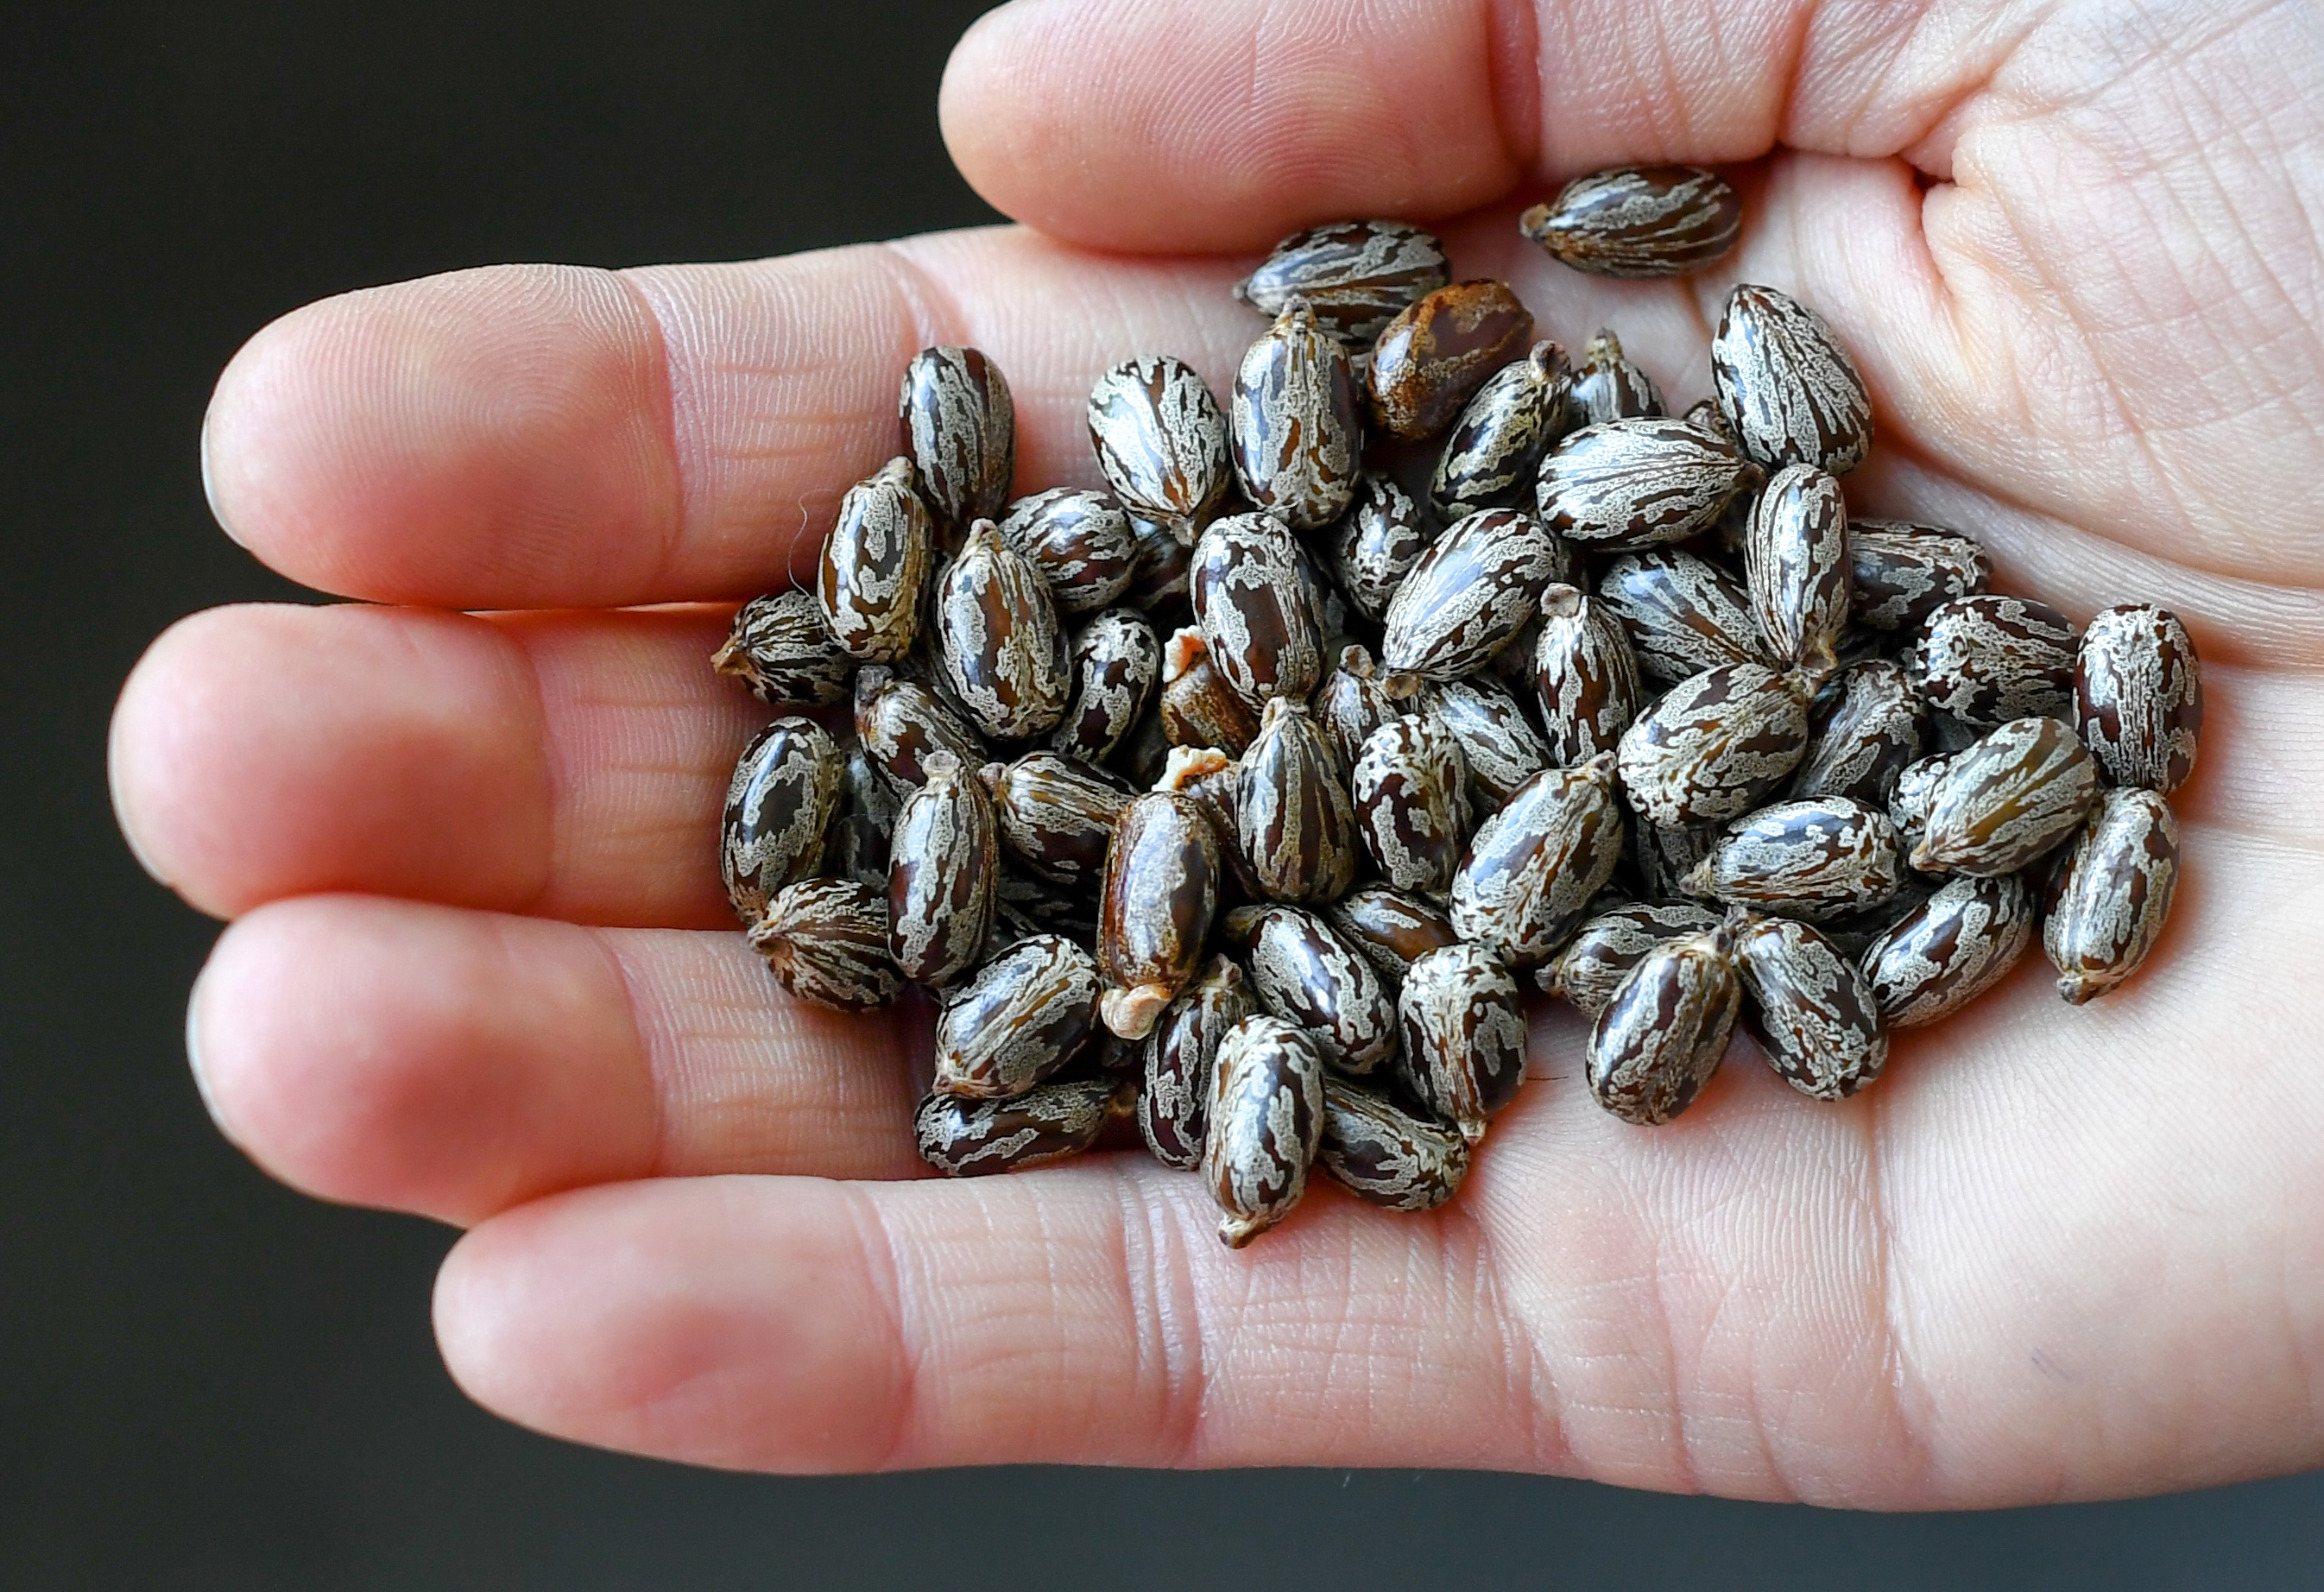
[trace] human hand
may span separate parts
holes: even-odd
[[[205,448],[222,522],[292,578],[395,607],[240,608],[195,616],[161,639],[129,683],[114,727],[115,801],[140,856],[196,906],[230,917],[189,1017],[199,1076],[225,1132],[278,1176],[318,1194],[470,1224],[438,1282],[437,1325],[453,1374],[495,1411],[576,1440],[712,1464],[805,1470],[995,1462],[1437,1465],[1554,1470],[1630,1485],[1892,1508],[1999,1505],[2200,1486],[2324,1458],[2324,31],[2302,7],[1544,2],[1353,8],[1222,0],[1168,8],[1029,0],[979,24],[946,79],[946,136],[973,182],[1033,225],[746,264],[621,272],[504,267],[331,299],[262,332],[222,378]],[[706,668],[726,607],[803,570],[841,489],[892,454],[895,373],[930,342],[990,350],[1018,396],[1022,488],[1095,481],[1080,415],[1093,374],[1133,352],[1180,353],[1220,390],[1260,324],[1226,290],[1259,250],[1310,220],[1461,213],[1440,225],[1460,274],[1502,276],[1569,345],[1607,323],[1680,405],[1706,391],[1706,321],[1733,279],[1775,283],[1821,308],[1853,351],[1879,411],[1875,462],[1848,479],[1851,506],[1972,530],[2015,589],[2069,611],[2152,600],[2184,616],[2205,656],[2209,707],[2201,766],[2177,799],[2188,871],[2162,949],[2118,994],[2070,1010],[2039,957],[1950,1024],[1899,1034],[1884,1079],[1842,1105],[1806,1100],[1739,1053],[1683,1119],[1642,1131],[1590,1103],[1570,1013],[1540,1017],[1527,1088],[1494,1126],[1460,1200],[1432,1216],[1387,1217],[1319,1184],[1293,1219],[1241,1254],[1222,1249],[1201,1182],[1128,1154],[1004,1179],[928,1182],[909,1142],[920,1035],[786,1000],[736,934],[710,860],[727,768],[762,712]],[[1740,250],[1708,280],[1623,284],[1570,273],[1517,237],[1516,212],[1564,176],[1622,161],[1757,161]]]

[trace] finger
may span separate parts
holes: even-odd
[[[546,267],[494,267],[351,294],[298,310],[256,335],[222,374],[205,428],[206,469],[215,511],[235,538],[282,573],[321,589],[379,600],[466,608],[598,606],[751,596],[803,570],[845,486],[898,452],[896,389],[907,361],[931,343],[972,343],[997,358],[1016,396],[1022,483],[1094,483],[1083,415],[1092,379],[1109,363],[1153,348],[1176,352],[1221,383],[1250,331],[1222,264],[1117,262],[1001,229],[745,264],[663,268],[621,273]]]
[[[727,628],[724,614],[706,611],[474,616],[351,606],[244,606],[194,615],[159,639],[125,685],[112,731],[113,786],[121,824],[149,869],[200,908],[227,917],[281,897],[327,890],[394,895],[572,919],[648,926],[712,927],[733,923],[715,866],[721,805],[736,755],[769,711],[709,669],[708,657]]]
[[[918,1092],[899,1016],[835,1014],[786,996],[737,934],[605,930],[371,897],[313,897],[267,906],[226,931],[198,983],[189,1017],[189,1040],[205,1099],[226,1135],[274,1176],[319,1197],[468,1222],[552,1191],[585,1184],[739,1169],[868,1177],[923,1176],[909,1127]]]

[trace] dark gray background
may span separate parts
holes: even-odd
[[[429,1278],[450,1235],[429,1223],[319,1206],[271,1184],[213,1134],[181,1063],[182,998],[216,929],[145,879],[116,838],[103,783],[104,725],[119,683],[145,641],[180,613],[227,600],[297,596],[214,531],[200,495],[194,440],[212,377],[244,336],[315,296],[430,271],[513,258],[617,263],[769,253],[991,218],[948,166],[932,108],[941,64],[975,1],[214,0],[10,8],[0,61],[0,646],[11,732],[0,741],[0,1584],[11,1587],[694,1587],[884,1585],[1177,1587],[1240,1573],[1259,1584],[2222,1587],[2313,1584],[2324,1477],[2147,1502],[1957,1517],[1864,1517],[1621,1492],[1573,1482],[1434,1473],[1151,1474],[1023,1469],[818,1481],[728,1477],[610,1457],[528,1436],[469,1407],[440,1370],[427,1326]]]

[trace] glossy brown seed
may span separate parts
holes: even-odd
[[[1322,676],[1322,635],[1297,572],[1298,547],[1286,526],[1269,514],[1227,515],[1210,525],[1196,544],[1190,568],[1190,595],[1212,667],[1235,693],[1254,705],[1283,695],[1305,700]]]
[[[712,665],[718,673],[741,679],[757,698],[776,705],[825,705],[846,700],[855,661],[838,644],[825,623],[814,594],[802,591],[787,591],[753,599],[737,611],[728,640],[713,654]]]
[[[1597,598],[1619,621],[1631,641],[1643,676],[1668,686],[1724,664],[1768,662],[1743,586],[1724,570],[1694,554],[1676,549],[1658,548],[1615,558],[1605,568],[1597,585]]]
[[[1190,544],[1231,483],[1227,425],[1216,401],[1199,374],[1183,362],[1168,355],[1146,355],[1117,364],[1100,376],[1088,400],[1087,423],[1099,464],[1118,501],[1130,513],[1167,525],[1184,542]]]
[[[1005,541],[991,520],[978,520],[942,582],[937,608],[939,649],[945,680],[977,730],[997,740],[1019,740],[1050,732],[1060,722],[1073,683],[1056,610],[1039,569]]]
[[[1908,870],[1896,893],[1885,902],[1862,910],[1822,918],[1815,925],[1828,941],[1859,967],[1868,947],[1918,910],[1932,897],[1943,880],[1934,876],[1923,875]]]
[[[1237,482],[1252,506],[1274,514],[1296,529],[1315,529],[1340,517],[1351,500],[1362,451],[1362,426],[1357,386],[1345,346],[1321,328],[1310,302],[1296,295],[1288,299],[1271,327],[1250,345],[1240,363],[1231,398],[1230,439]]]
[[[1259,720],[1250,704],[1230,686],[1215,666],[1199,628],[1188,627],[1173,633],[1165,645],[1162,662],[1161,721],[1172,744],[1179,746],[1211,746],[1238,757],[1257,735]]]
[[[1521,511],[1490,510],[1469,515],[1450,527],[1433,543],[1399,588],[1387,612],[1380,662],[1392,695],[1409,695],[1423,680],[1450,680],[1473,673],[1515,637],[1536,610],[1545,589],[1567,565],[1568,557],[1554,537]]]
[[[888,952],[886,900],[880,890],[853,879],[816,879],[798,881],[781,889],[748,932],[749,943],[767,962],[784,989],[794,996],[838,1010],[862,1011],[890,1003],[904,983]]]
[[[1111,757],[1137,722],[1155,688],[1160,673],[1161,644],[1151,624],[1134,609],[1111,609],[1094,615],[1074,637],[1070,655],[1073,686],[1065,714],[1050,739],[1050,745],[1063,753],[1090,762],[1102,762]]]
[[[1403,711],[1387,694],[1377,675],[1370,653],[1361,646],[1351,645],[1340,650],[1335,667],[1325,676],[1312,697],[1312,712],[1344,776],[1351,768],[1371,732]]]
[[[1008,1098],[1024,1093],[1078,1057],[1097,1032],[1095,1008],[1100,980],[1091,953],[1063,935],[1041,935],[1011,945],[946,993],[935,1027],[935,1090],[967,1098]]]
[[[1466,842],[1470,823],[1469,769],[1459,741],[1433,713],[1406,714],[1380,727],[1365,742],[1351,772],[1351,791],[1358,833],[1385,881],[1397,888],[1435,895],[1448,889]]]
[[[1137,1112],[1141,1133],[1154,1156],[1166,1165],[1185,1170],[1200,1164],[1204,1150],[1217,1050],[1227,1031],[1257,1009],[1241,969],[1228,957],[1212,956],[1200,975],[1165,1011],[1139,1049],[1143,1080]]]
[[[1794,465],[1775,472],[1758,498],[1749,522],[1746,551],[1747,580],[1760,632],[1773,660],[1821,679],[1838,667],[1837,643],[1849,620],[1852,591],[1847,548],[1847,513],[1838,479],[1812,465]]]
[[[1677,276],[1718,260],[1729,252],[1738,236],[1743,207],[1734,188],[1716,173],[1697,166],[1670,164],[1609,169],[1588,174],[1567,184],[1551,203],[1533,206],[1519,217],[1520,233],[1565,264],[1592,274],[1628,278]]]
[[[1369,384],[1373,416],[1386,434],[1404,441],[1419,441],[1448,427],[1489,375],[1522,354],[1532,339],[1533,317],[1505,282],[1480,279],[1438,288],[1410,304],[1384,328],[1374,345]]]
[[[1157,690],[1112,758],[1111,766],[1125,776],[1133,787],[1150,787],[1161,776],[1174,745],[1161,715],[1159,694]]]
[[[947,547],[955,547],[975,520],[995,516],[1008,497],[1014,469],[1016,437],[1012,395],[1000,370],[985,354],[973,348],[937,346],[922,350],[908,365],[900,387],[899,410],[903,447],[916,469],[926,502],[945,531]]]
[[[1914,868],[1982,876],[2013,873],[2030,865],[2074,833],[2096,802],[2099,789],[2096,764],[2075,734],[2055,718],[2025,718],[2005,724],[1951,759],[1929,796],[1923,833],[1910,853]]]
[[[2005,875],[1992,878],[1959,878],[1949,882],[1865,951],[1860,966],[1879,1006],[1881,1018],[1891,1028],[1930,1024],[1953,1015],[2006,975],[2031,939],[2034,912],[2031,893],[2019,876]]]
[[[1385,474],[1366,473],[1360,480],[1350,506],[1326,537],[1332,567],[1341,590],[1360,612],[1376,621],[1383,617],[1397,589],[1427,548],[1434,534],[1409,493]]]
[[[1399,991],[1406,969],[1421,955],[1459,943],[1445,910],[1434,902],[1374,883],[1359,888],[1322,908],[1325,918],[1345,939],[1370,958],[1390,992]]]
[[[888,871],[893,825],[900,804],[892,784],[859,742],[847,747],[843,762],[835,806],[825,837],[820,871],[830,878],[853,879],[884,892]]]
[[[1294,294],[1305,297],[1325,329],[1352,345],[1367,347],[1405,307],[1449,281],[1444,252],[1435,236],[1408,224],[1390,219],[1334,223],[1294,233],[1278,243],[1260,266],[1233,290],[1236,297],[1266,316],[1276,317]]]
[[[1221,906],[1235,901],[1264,900],[1268,891],[1240,844],[1239,814],[1240,764],[1214,748],[1172,748],[1163,773],[1152,786],[1154,790],[1176,791],[1193,798],[1211,820],[1223,870],[1221,881]]]
[[[1772,912],[1813,919],[1878,905],[1895,896],[1904,870],[1895,828],[1885,813],[1847,797],[1820,797],[1769,805],[1733,823],[1686,881],[1691,893]]]
[[[1614,331],[1601,328],[1586,345],[1573,381],[1570,401],[1574,423],[1578,426],[1597,425],[1618,419],[1656,417],[1666,413],[1663,397],[1650,376],[1626,355]]]
[[[925,760],[925,783],[906,798],[897,819],[888,890],[890,952],[906,978],[940,987],[971,966],[985,944],[992,919],[996,879],[1001,869],[996,822],[986,790],[975,775],[946,752],[936,751]]]
[[[1353,810],[1334,755],[1304,702],[1280,696],[1268,702],[1259,732],[1240,758],[1235,795],[1239,841],[1266,893],[1276,899],[1297,902],[1326,902],[1347,890],[1361,852]]]
[[[1480,675],[1467,679],[1435,683],[1424,686],[1416,700],[1420,711],[1444,727],[1458,745],[1467,769],[1470,801],[1475,814],[1494,812],[1526,780],[1554,763],[1550,751],[1515,696],[1495,678]]]
[[[1744,454],[1770,471],[1804,463],[1840,475],[1860,465],[1870,446],[1873,427],[1870,403],[1861,377],[1831,327],[1818,312],[1775,289],[1745,283],[1732,289],[1711,347],[1716,396],[1730,433]]]
[[[2167,796],[2183,784],[2194,769],[2204,705],[2200,660],[2183,624],[2168,611],[2144,604],[2109,608],[2094,616],[2080,642],[2075,680],[2075,722],[2084,741],[2107,778],[2116,785],[2144,787]]]
[[[1931,611],[1923,624],[1910,664],[1918,688],[1930,706],[1978,730],[1988,730],[2015,719],[2036,715],[2072,720],[2078,637],[2070,621],[2054,608],[2028,599],[1986,594],[1951,600]]]
[[[1590,426],[1571,433],[1542,463],[1535,498],[1542,522],[1551,529],[1594,550],[1634,550],[1689,538],[1713,523],[1733,498],[1757,483],[1759,473],[1724,437],[1679,419],[1641,417]]]
[[[1230,1248],[1240,1248],[1287,1215],[1302,1196],[1321,1134],[1324,1070],[1310,1037],[1278,1018],[1253,1015],[1231,1026],[1218,1048],[1202,1172],[1222,1217],[1219,1237]]]
[[[1349,642],[1359,618],[1305,540],[1294,538],[1294,573],[1315,621],[1319,643],[1318,676],[1327,660]]]
[[[1740,994],[1729,932],[1724,928],[1669,941],[1648,951],[1624,978],[1594,1021],[1586,1065],[1587,1082],[1597,1103],[1623,1120],[1644,1126],[1660,1125],[1683,1113],[1715,1072],[1724,1056],[1739,1008]]]
[[[1930,802],[1954,754],[1936,754],[1915,760],[1900,771],[1887,800],[1887,812],[1898,833],[1900,845],[1909,857],[1925,833]]]
[[[2148,788],[2107,790],[2071,848],[2043,928],[2043,948],[2059,972],[2058,988],[2064,999],[2077,1006],[2107,992],[2127,979],[2147,957],[2164,927],[2180,870],[2178,823],[2164,796]]]
[[[1528,355],[1491,373],[1471,399],[1448,434],[1431,480],[1429,501],[1439,520],[1448,523],[1479,510],[1514,504],[1532,483],[1543,456],[1573,426],[1568,411],[1572,373],[1564,349],[1554,341],[1536,342]]]
[[[914,489],[911,462],[900,456],[843,495],[835,522],[824,539],[818,563],[816,595],[821,614],[834,640],[853,657],[868,661],[892,662],[909,650],[919,616],[922,587],[928,573],[934,531],[929,513]]]
[[[1625,903],[1589,916],[1558,956],[1541,970],[1537,981],[1546,991],[1563,998],[1592,1018],[1605,1008],[1624,978],[1649,951],[1674,940],[1711,932],[1723,921],[1717,913],[1692,902]]]
[[[1068,617],[1093,612],[1119,601],[1129,589],[1135,567],[1137,543],[1129,515],[1104,492],[1057,487],[1014,501],[998,523],[1003,539],[1032,563],[1045,579],[1058,613]]]
[[[1743,1019],[1777,1073],[1803,1093],[1823,1100],[1846,1099],[1877,1078],[1887,1056],[1887,1042],[1875,994],[1858,967],[1813,928],[1784,917],[1747,917],[1733,929],[1737,970],[1748,1001]]]
[[[1479,827],[1456,872],[1450,897],[1450,919],[1462,940],[1486,945],[1520,972],[1545,964],[1580,923],[1621,856],[1624,824],[1613,794],[1615,755],[1602,752],[1576,768],[1546,770],[1532,778]]]
[[[1044,751],[1029,753],[1006,765],[988,764],[982,774],[991,794],[1000,838],[1014,859],[1034,875],[1071,889],[1093,891],[1101,886],[1111,828],[1130,796],[1111,777],[1074,759]]]
[[[948,1176],[972,1176],[1023,1170],[1058,1162],[1085,1153],[1098,1142],[1107,1126],[1133,1109],[1136,1082],[1102,1076],[1045,1084],[1010,1100],[968,1100],[936,1092],[924,1099],[915,1114],[915,1134],[921,1156]]]
[[[1122,597],[1129,604],[1153,614],[1188,604],[1188,576],[1192,545],[1182,542],[1167,526],[1141,517],[1130,516],[1134,541],[1131,580]]]
[[[1227,942],[1244,952],[1253,995],[1260,1008],[1302,1029],[1328,1065],[1351,1074],[1371,1073],[1389,1058],[1396,1044],[1395,1000],[1370,958],[1317,915],[1299,907],[1268,903],[1239,908],[1226,916],[1222,927]]]
[[[1951,600],[1983,593],[1990,576],[1990,561],[1977,541],[1960,533],[1909,521],[1857,518],[1849,523],[1848,544],[1854,598],[1852,619],[1856,623],[1884,630],[1917,628],[1935,607]]]
[[[1904,670],[1893,661],[1877,658],[1846,666],[1811,704],[1809,749],[1789,788],[1794,797],[1846,796],[1885,809],[1903,769],[1921,757],[1925,743],[1926,713]]]
[[[927,754],[939,750],[951,753],[966,767],[980,767],[986,756],[980,739],[943,703],[923,685],[898,677],[888,668],[866,667],[858,672],[855,687],[855,730],[862,749],[890,780],[899,797],[920,786],[925,780],[924,763]]]
[[[1451,946],[1420,956],[1408,969],[1397,999],[1398,1047],[1396,1073],[1406,1090],[1432,1111],[1453,1123],[1471,1146],[1483,1137],[1488,1119],[1513,1100],[1524,1079],[1527,1030],[1518,985],[1507,966],[1489,948],[1473,943]]]
[[[1437,1208],[1452,1199],[1468,1173],[1471,1158],[1468,1142],[1458,1131],[1408,1112],[1375,1091],[1327,1074],[1323,1083],[1324,1114],[1315,1165],[1360,1200],[1390,1210],[1423,1211]]]
[[[1173,792],[1152,792],[1133,798],[1117,821],[1111,842],[1099,916],[1098,959],[1106,987],[1101,999],[1101,1015],[1110,1030],[1126,1039],[1143,1039],[1162,1010],[1184,989],[1195,971],[1217,904],[1221,862],[1211,819],[1190,796]]]
[[[1806,750],[1811,688],[1802,676],[1746,662],[1708,670],[1670,689],[1631,724],[1618,744],[1623,792],[1639,815],[1658,825],[1676,826],[1736,817],[1757,806],[1791,775]]]
[[[1568,584],[1557,584],[1545,590],[1542,603],[1543,621],[1534,655],[1534,678],[1545,725],[1544,748],[1548,764],[1569,768],[1615,747],[1643,705],[1645,695],[1637,653],[1619,619],[1609,607]]]
[[[758,732],[743,749],[731,778],[722,816],[720,849],[721,877],[737,917],[746,925],[756,921],[775,894],[787,885],[808,875],[820,861],[825,833],[837,801],[844,760],[828,734],[808,719],[791,717],[776,720]]]

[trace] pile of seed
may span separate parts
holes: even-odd
[[[1713,397],[1671,419],[1653,382],[1602,330],[1574,366],[1501,281],[1452,281],[1438,241],[1408,224],[1370,220],[1290,236],[1236,290],[1271,322],[1245,354],[1225,408],[1184,362],[1149,354],[1107,370],[1090,396],[1087,425],[1108,492],[1060,488],[1010,501],[1015,419],[1002,373],[976,349],[925,349],[902,379],[901,456],[845,493],[811,590],[747,603],[715,662],[771,704],[853,707],[852,734],[798,715],[771,722],[742,753],[724,813],[722,876],[752,943],[793,995],[849,1010],[890,1002],[908,980],[936,992],[934,1087],[915,1117],[920,1153],[952,1175],[1027,1168],[1083,1152],[1127,1118],[1166,1165],[1200,1169],[1237,1247],[1285,1217],[1314,1166],[1372,1203],[1425,1210],[1452,1197],[1487,1127],[1524,1081],[1527,984],[1595,1017],[1583,1072],[1597,1102],[1630,1123],[1669,1121],[1719,1067],[1739,1017],[1783,1078],[1816,1099],[1848,1098],[1881,1072],[1890,1030],[1948,1017],[1997,982],[2042,930],[2067,1001],[2104,994],[2138,966],[2163,925],[2178,870],[2171,794],[2190,773],[2202,704],[2196,655],[2178,619],[2153,606],[2111,608],[2081,629],[2043,603],[1988,594],[1986,554],[1959,530],[1849,516],[1838,478],[1867,457],[1872,414],[1859,374],[1820,315],[1773,288],[1736,287],[1711,344]],[[1738,196],[1711,171],[1662,167],[1595,174],[1523,217],[1524,233],[1575,268],[1619,275],[1674,275],[1724,255],[1738,233]]]

